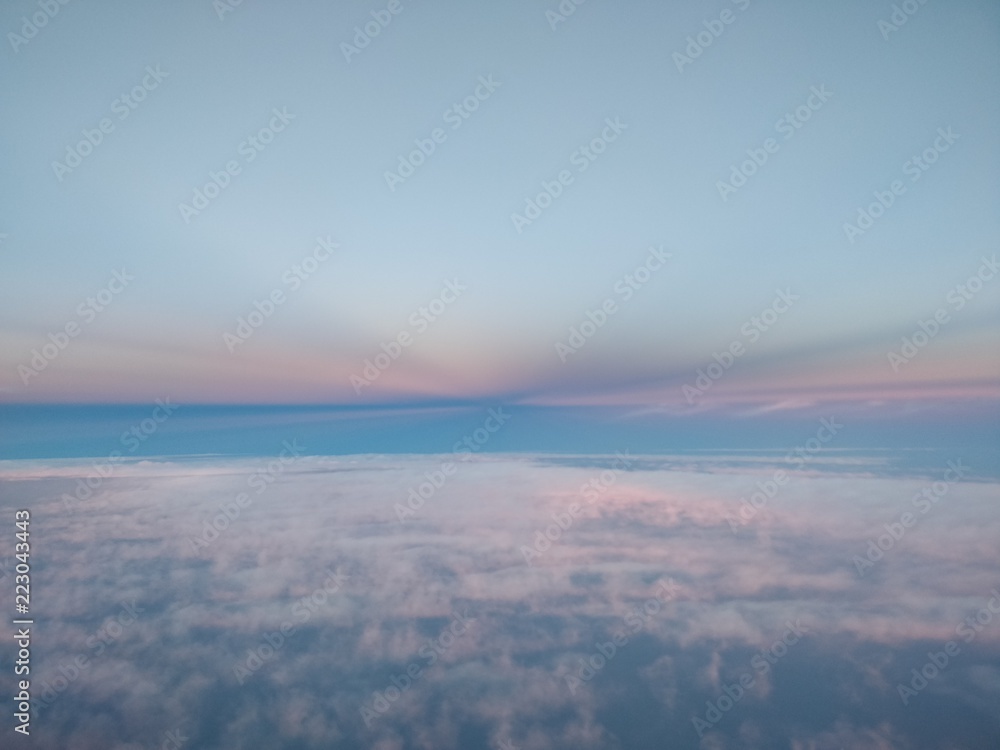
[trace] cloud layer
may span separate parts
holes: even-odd
[[[999,606],[997,484],[933,477],[886,472],[875,461],[844,459],[833,469],[735,455],[723,458],[497,456],[464,459],[447,456],[298,457],[130,463],[81,503],[63,499],[92,467],[62,462],[9,462],[3,467],[4,505],[32,509],[36,639],[31,678],[39,711],[33,722],[32,748],[160,747],[168,731],[180,731],[188,747],[565,748],[954,748],[990,747],[999,738],[1000,656]],[[913,676],[951,640],[959,650],[923,688]],[[12,690],[11,669],[2,670],[0,687]]]

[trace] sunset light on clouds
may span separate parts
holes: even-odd
[[[0,255],[0,575],[9,627],[0,654],[0,693],[16,706],[0,727],[3,749],[377,748],[381,750],[661,750],[996,750],[1000,745],[1000,326],[1000,7],[986,0],[808,3],[749,0],[577,0],[304,2],[11,0],[0,13],[4,50]]]

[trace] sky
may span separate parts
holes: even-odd
[[[8,3],[0,13],[3,49],[0,203],[0,399],[5,403],[147,403],[167,397],[183,403],[419,404],[447,400],[546,405],[643,405],[675,410],[756,406],[774,410],[833,398],[855,402],[997,399],[999,286],[996,281],[1000,7],[987,1],[927,2],[894,28],[892,3],[584,2],[563,19],[555,2],[433,3],[308,3],[114,2],[65,4],[33,35],[34,2]],[[918,348],[903,350],[923,324],[933,330]],[[698,375],[719,360],[716,378]],[[876,219],[858,218],[875,201]]]
[[[251,747],[498,750],[629,749],[931,750],[997,747],[1000,668],[997,487],[1000,480],[1000,182],[1000,6],[988,0],[846,0],[834,2],[591,0],[264,2],[257,0],[11,0],[0,13],[0,510],[31,521],[30,542],[0,534],[0,579],[8,592],[30,546],[31,603],[30,747],[129,750]],[[0,655],[0,693],[14,695],[13,641]]]

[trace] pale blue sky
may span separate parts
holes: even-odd
[[[771,370],[788,379],[790,351],[813,357],[791,373],[811,387],[830,361],[846,368],[831,384],[882,383],[887,351],[998,247],[998,9],[991,2],[929,2],[886,41],[876,25],[892,13],[891,3],[847,2],[833,4],[697,2],[683,5],[589,0],[554,31],[544,15],[556,2],[456,3],[401,2],[402,12],[348,64],[339,49],[384,3],[244,3],[220,20],[209,0],[175,3],[68,3],[25,45],[4,47],[0,96],[4,109],[0,299],[4,389],[11,400],[142,400],[171,387],[196,400],[318,400],[358,402],[347,380],[453,277],[470,289],[364,397],[374,400],[427,394],[440,375],[457,395],[516,395],[536,399],[618,397],[643,383],[637,401],[676,391],[783,288],[792,287],[802,302],[750,352],[763,383]],[[997,339],[983,325],[997,317],[1000,284],[983,291],[907,375],[923,382],[982,378],[998,369],[984,352]],[[651,244],[663,245],[674,257],[575,358],[563,366],[552,347],[644,259]],[[136,280],[46,371],[24,387],[16,368],[122,265]],[[234,356],[225,350],[221,337],[327,234],[342,246]],[[871,230],[851,245],[841,227],[896,178],[909,187]],[[509,217],[563,168],[574,172],[574,184],[519,235]],[[203,213],[185,224],[177,206],[233,158],[243,169]],[[390,192],[383,174],[438,126],[448,137],[406,183]],[[50,165],[106,116],[115,130],[60,184]],[[771,136],[781,148],[724,203],[715,184]],[[932,144],[938,129],[949,125],[960,138],[915,184],[903,173],[903,163]],[[727,7],[736,19],[681,73],[671,57]],[[268,123],[273,108],[284,108],[296,118],[250,164],[238,153],[241,141]],[[571,164],[571,153],[600,133],[608,116],[629,126],[584,173]],[[490,74],[501,86],[455,131],[443,120],[444,112]],[[112,112],[112,102],[157,65],[169,76],[123,121]],[[833,95],[786,141],[774,124],[822,85]],[[35,3],[17,2],[0,13],[0,30],[17,33]],[[243,373],[243,386],[222,386],[234,370]]]

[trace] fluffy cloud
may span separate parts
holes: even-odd
[[[609,479],[613,458],[492,456],[463,462],[403,521],[394,508],[441,466],[441,456],[298,457],[279,466],[267,458],[126,463],[85,501],[67,504],[63,498],[93,467],[69,462],[6,462],[1,472],[6,507],[31,507],[36,629],[32,668],[33,696],[44,701],[33,723],[32,747],[161,747],[167,732],[179,729],[193,747],[575,748],[734,747],[791,742],[793,747],[940,747],[952,735],[966,737],[969,748],[995,731],[1000,682],[1000,614],[964,640],[956,629],[986,606],[996,585],[1000,528],[995,483],[960,481],[861,572],[856,563],[933,479],[880,469],[869,457],[803,472],[761,457],[641,458]],[[962,652],[905,706],[896,689],[951,639]],[[752,514],[739,510],[782,467],[788,476]],[[10,670],[3,671],[0,686],[13,688]],[[693,717],[709,722],[699,736]]]

